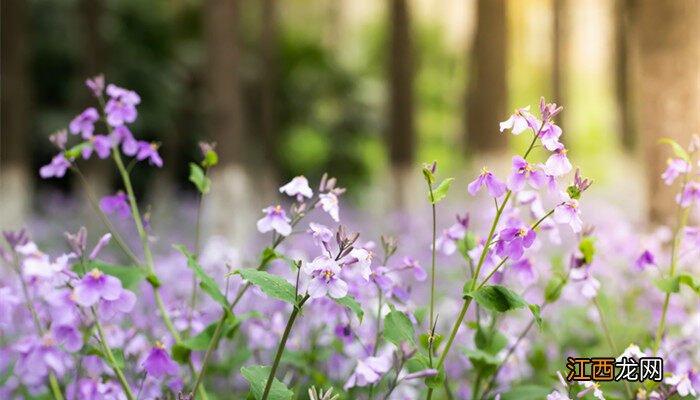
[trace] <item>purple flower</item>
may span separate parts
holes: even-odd
[[[407,374],[403,376],[402,380],[409,381],[407,380],[419,379],[438,375],[439,371],[435,369],[423,369],[425,370],[421,370],[411,373]]]
[[[53,157],[51,163],[46,165],[41,168],[39,172],[40,176],[44,179],[54,177],[60,178],[64,176],[66,171],[71,165],[71,164],[65,157],[62,152]]]
[[[131,132],[126,126],[122,125],[114,129],[113,134],[115,138],[115,145],[121,144],[123,153],[128,156],[133,156],[137,154],[139,150],[139,145],[138,141],[136,141]]]
[[[99,254],[99,253],[109,242],[112,236],[111,233],[106,233],[108,234],[103,235],[93,249],[89,256],[89,260],[93,260],[96,259]]]
[[[539,137],[543,145],[547,150],[551,151],[555,151],[557,147],[561,145],[558,138],[562,135],[562,131],[560,127],[550,122],[545,122],[540,131]]]
[[[105,84],[104,75],[100,74],[93,78],[86,80],[86,85],[93,93],[94,97],[100,97],[104,90]]]
[[[0,287],[0,327],[5,326],[9,326],[13,321],[13,312],[16,306],[22,303],[20,298],[14,294],[10,287]]]
[[[308,292],[311,298],[318,298],[323,297],[327,294],[334,298],[344,298],[348,291],[348,287],[347,283],[338,277],[341,269],[337,262],[327,256],[320,256],[305,265],[303,270],[307,275],[311,275],[312,279],[309,283]]]
[[[500,133],[507,129],[511,129],[511,131],[514,135],[518,135],[528,128],[536,130],[538,126],[538,121],[529,111],[530,107],[528,106],[524,108],[516,109],[509,119],[500,123]]]
[[[290,196],[296,196],[299,201],[302,201],[303,197],[311,198],[313,195],[312,189],[310,187],[307,179],[303,176],[297,176],[291,181],[285,185],[279,188],[279,191],[286,194]]]
[[[89,107],[83,111],[80,115],[76,116],[69,124],[69,129],[72,134],[76,134],[80,133],[84,139],[88,139],[93,136],[94,128],[94,123],[99,120],[99,114],[97,110],[93,107]]]
[[[107,196],[103,197],[100,201],[100,207],[102,211],[108,214],[117,213],[120,217],[124,218],[128,218],[131,211],[127,195],[121,191],[116,194],[112,196]]]
[[[521,258],[524,252],[524,249],[531,247],[536,237],[535,231],[524,228],[512,227],[506,227],[499,232],[499,239],[496,245],[496,254],[500,257],[508,257],[512,260],[517,260]]]
[[[339,222],[339,210],[338,199],[336,195],[332,193],[325,193],[319,195],[320,200],[319,204],[325,212],[326,212],[332,217],[334,221]]]
[[[381,266],[376,268],[372,271],[371,278],[379,287],[382,291],[387,292],[391,291],[392,287],[393,287],[394,283],[387,275],[391,271],[385,267]]]
[[[691,181],[684,187],[682,193],[679,193],[676,198],[676,202],[684,208],[686,208],[691,205],[695,201],[700,201],[700,184],[694,181]]]
[[[412,270],[414,274],[414,278],[418,281],[424,281],[427,277],[427,273],[423,268],[418,261],[408,256],[405,256],[402,261],[403,267],[404,268]]]
[[[527,286],[535,282],[537,278],[537,273],[533,267],[532,260],[529,258],[525,257],[512,264],[511,269],[516,272],[516,274],[522,283]]]
[[[122,290],[118,298],[114,300],[104,300],[99,304],[100,317],[106,320],[108,320],[119,314],[125,314],[132,311],[136,302],[136,295],[132,292],[128,290]]]
[[[56,346],[52,333],[47,333],[40,339],[35,337],[21,341],[15,345],[15,350],[20,354],[14,370],[15,375],[21,378],[24,383],[30,386],[40,385],[47,378],[49,371],[53,371],[58,378],[62,378],[67,371],[72,367],[72,359],[70,355],[61,351]]]
[[[371,274],[372,252],[368,250],[360,248],[354,248],[342,262],[345,267],[343,270],[347,272],[348,270],[351,277],[358,274],[366,281],[368,282]]]
[[[178,365],[173,361],[165,350],[165,347],[160,342],[156,342],[155,346],[151,348],[150,352],[142,364],[143,369],[150,375],[156,378],[160,378],[165,375],[176,375],[178,371]]]
[[[103,273],[96,268],[84,276],[74,289],[73,294],[74,301],[81,306],[88,307],[95,305],[101,299],[112,301],[117,300],[120,296],[123,289],[120,281],[115,277]]]
[[[387,357],[383,357],[368,357],[367,358],[358,360],[354,371],[344,386],[345,391],[353,387],[362,387],[379,382],[384,374],[390,370],[392,365],[391,360]]]
[[[290,224],[290,220],[286,215],[285,211],[278,205],[274,207],[268,207],[262,210],[266,214],[264,217],[257,221],[257,227],[260,233],[265,233],[274,230],[279,234],[283,236],[288,236],[291,232],[292,228]]]
[[[544,97],[541,97],[539,107],[542,120],[548,122],[564,109],[560,105],[558,108],[556,103],[546,103]]]
[[[667,169],[663,172],[661,176],[666,185],[670,185],[674,182],[676,178],[682,174],[690,172],[691,167],[689,163],[681,159],[673,159],[669,158],[667,161]]]
[[[511,190],[516,192],[520,190],[528,183],[535,189],[539,189],[547,183],[547,179],[545,173],[538,168],[538,166],[534,166],[526,161],[523,157],[518,156],[514,156],[512,160],[513,173],[508,180],[508,186]]]
[[[480,175],[472,182],[468,186],[468,192],[473,196],[475,196],[482,186],[486,186],[488,192],[491,197],[497,198],[501,196],[505,193],[506,189],[505,184],[500,181],[489,171],[484,167]]]
[[[137,116],[136,104],[137,106],[140,102],[140,97],[135,92],[118,87],[112,84],[107,87],[106,93],[112,98],[107,103],[105,107],[105,111],[107,115],[107,121],[111,126],[116,127],[124,125],[126,123],[130,123],[134,122]]]
[[[73,326],[69,325],[52,325],[52,332],[58,343],[63,346],[63,348],[69,352],[76,352],[81,349],[83,345],[83,341],[81,332]]]
[[[309,223],[309,228],[308,232],[312,235],[315,245],[323,248],[328,250],[328,245],[333,239],[334,235],[332,231],[324,225],[313,222]]]
[[[138,145],[138,151],[136,155],[136,159],[140,161],[148,158],[150,165],[154,165],[158,167],[163,167],[163,162],[158,152],[158,145],[154,143],[151,143],[143,141],[139,141],[137,145]]]
[[[64,129],[50,135],[49,140],[60,149],[65,149],[65,143],[66,145],[68,138],[67,134],[68,135],[67,131]]]
[[[573,168],[567,157],[567,149],[561,144],[559,144],[554,151],[554,154],[551,155],[545,163],[544,170],[547,175],[556,176],[560,176],[566,174]]]
[[[558,223],[563,224],[569,224],[573,231],[576,233],[580,232],[582,227],[582,222],[580,218],[580,211],[578,207],[578,201],[569,198],[564,193],[565,200],[560,205],[556,206],[553,215],[554,220]]]
[[[656,264],[655,258],[653,254],[649,251],[645,250],[636,260],[634,265],[636,269],[640,271],[644,270],[647,266],[655,266]]]
[[[113,145],[112,139],[108,136],[104,135],[96,135],[90,138],[90,145],[86,146],[83,150],[81,154],[84,159],[88,159],[91,157],[93,150],[97,153],[98,157],[102,159],[105,159],[109,157],[111,149]]]

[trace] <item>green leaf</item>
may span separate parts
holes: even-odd
[[[547,282],[545,289],[545,300],[549,303],[555,302],[561,295],[564,284],[564,280],[561,276],[555,275]]]
[[[250,269],[241,269],[234,272],[252,284],[260,288],[263,292],[269,296],[279,300],[284,301],[296,306],[297,300],[296,290],[294,286],[286,280],[276,275],[271,274],[267,272],[248,268]]]
[[[484,351],[479,349],[466,349],[462,352],[475,364],[479,364],[482,366],[496,366],[500,364],[500,361],[495,356]]]
[[[665,293],[678,293],[680,290],[680,280],[678,276],[675,277],[654,279],[655,286]]]
[[[469,259],[468,252],[472,250],[472,249],[476,247],[477,241],[476,237],[471,231],[467,231],[465,235],[461,240],[457,241],[457,246],[460,253],[465,259]]]
[[[110,349],[113,356],[115,362],[112,362],[103,351],[102,348],[88,347],[84,350],[84,354],[89,355],[93,355],[97,356],[106,362],[109,366],[113,368],[124,369],[125,365],[124,355],[122,350],[114,348]]]
[[[542,326],[542,319],[540,314],[541,310],[541,306],[534,304],[529,304],[528,307],[532,313],[534,317],[539,329],[541,330]]]
[[[445,198],[452,182],[455,178],[447,178],[441,182],[437,188],[432,191],[432,198],[430,193],[428,193],[429,200],[431,204],[435,204]]]
[[[383,332],[385,339],[399,347],[400,343],[408,341],[415,346],[415,332],[414,327],[411,321],[402,311],[393,310],[388,314],[387,314],[384,320],[384,330]]]
[[[465,294],[474,299],[478,304],[487,309],[493,311],[504,312],[509,310],[523,308],[529,304],[519,295],[507,287],[499,285],[486,285],[472,292]]]
[[[121,282],[123,287],[130,290],[134,289],[140,282],[147,278],[147,274],[142,269],[132,266],[126,266],[107,263],[98,260],[88,261],[87,267],[88,271],[96,268],[106,274],[118,278]],[[78,263],[71,268],[76,272],[82,272],[82,268]]]
[[[201,167],[194,163],[190,163],[190,172],[189,179],[197,188],[200,193],[205,194],[210,191],[211,181],[205,174]]]
[[[251,392],[257,400],[261,400],[270,372],[271,368],[264,366],[251,366],[241,368],[241,372],[244,378],[249,382]],[[293,392],[287,388],[284,384],[275,378],[274,378],[268,397],[269,400],[289,400],[293,397]]]
[[[508,340],[501,332],[494,328],[487,329],[477,326],[477,330],[474,339],[475,344],[478,349],[495,356],[508,344]]]
[[[361,324],[362,323],[364,312],[362,309],[361,304],[351,295],[349,294],[344,297],[339,299],[333,298],[335,302],[346,307],[352,311],[358,318]]]
[[[444,365],[440,367],[437,375],[431,376],[425,378],[425,384],[430,388],[434,389],[438,389],[442,387],[446,378],[445,369]]]
[[[281,259],[287,262],[291,266],[293,271],[296,271],[297,267],[297,262],[283,254],[277,251],[270,247],[267,247],[262,251],[260,263],[264,268],[272,261],[277,259]],[[264,269],[263,267],[258,269]]]
[[[680,158],[689,163],[691,162],[691,161],[690,157],[683,147],[673,140],[669,138],[664,138],[659,140],[659,143],[665,143],[671,145],[672,149],[676,156]]]
[[[194,271],[196,276],[200,281],[200,286],[204,292],[208,294],[213,300],[220,304],[229,317],[233,318],[233,315],[230,310],[230,306],[226,298],[219,288],[215,280],[208,274],[207,274],[199,264],[193,255],[188,252],[184,246],[180,245],[174,245],[173,247],[180,250],[187,258],[187,266]]]
[[[81,156],[83,149],[90,146],[90,143],[86,141],[76,145],[71,148],[64,151],[64,157],[70,160],[73,159],[79,158]]]
[[[567,193],[571,199],[577,200],[581,198],[581,193],[579,189],[576,185],[571,185],[567,187]]]
[[[182,341],[181,345],[191,350],[199,351],[203,351],[207,349],[210,342],[213,336],[217,326],[219,322],[218,321],[211,324],[201,332],[198,334]]]
[[[425,350],[429,350],[429,339],[430,335],[425,333],[419,335],[419,343],[421,348]],[[441,344],[444,340],[444,338],[442,335],[436,334],[433,339],[433,350],[438,349]]]
[[[683,273],[678,275],[679,283],[687,286],[691,288],[696,294],[700,295],[700,283],[697,278],[696,278],[688,273]]]
[[[424,167],[422,170],[424,176],[428,184],[431,185],[434,183],[435,179],[434,175],[433,174],[429,169]]]
[[[174,344],[171,348],[171,355],[173,359],[177,362],[181,364],[186,364],[190,359],[191,350],[182,344]]]
[[[205,169],[206,168],[214,166],[218,164],[218,155],[214,150],[210,149],[206,152],[203,162],[202,160],[202,165]]]
[[[501,400],[540,400],[546,398],[547,395],[552,392],[552,388],[550,387],[541,386],[528,384],[523,385],[515,386],[506,392],[501,393]]]
[[[590,236],[585,236],[579,244],[579,249],[584,257],[584,261],[588,264],[592,262],[595,251],[594,242],[594,238]]]

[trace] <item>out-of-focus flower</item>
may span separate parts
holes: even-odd
[[[683,397],[691,395],[696,396],[698,395],[693,387],[692,383],[689,379],[687,374],[674,374],[664,379],[664,383],[675,388],[675,389],[680,396]]]
[[[352,387],[362,387],[379,382],[384,374],[390,370],[392,365],[391,358],[380,356],[378,357],[368,357],[364,359],[359,359],[353,373],[344,386],[344,389],[347,390]]]
[[[145,159],[149,159],[149,164],[159,167],[159,168],[163,166],[163,162],[158,152],[158,146],[156,143],[152,143],[141,141],[138,144],[138,151],[136,155],[136,159],[140,161]]]
[[[131,123],[135,121],[137,116],[136,106],[141,102],[140,96],[136,92],[124,89],[112,84],[107,86],[106,94],[111,97],[104,108],[107,115],[107,121],[110,126],[117,127],[123,125],[126,123]]]
[[[567,149],[563,145],[559,144],[554,151],[554,153],[548,159],[545,164],[544,170],[546,174],[554,176],[560,176],[568,173],[573,168],[567,156]]]
[[[160,378],[166,375],[175,375],[178,371],[178,365],[170,357],[166,351],[164,346],[159,342],[156,342],[155,346],[152,347],[148,355],[142,364],[143,369],[151,376],[156,378]]]
[[[542,120],[546,122],[549,122],[564,109],[562,106],[559,106],[555,103],[546,103],[544,97],[541,97],[539,107]]]
[[[634,265],[636,269],[640,271],[644,270],[647,266],[655,266],[656,264],[655,258],[653,254],[649,250],[645,250],[636,260]]]
[[[498,198],[504,194],[506,190],[505,184],[500,181],[489,171],[484,167],[480,175],[473,181],[468,185],[468,192],[473,196],[475,196],[482,186],[486,186],[488,192],[491,197]]]
[[[110,196],[106,196],[101,199],[99,204],[102,211],[108,214],[117,213],[120,217],[125,218],[129,218],[131,211],[127,194],[120,191],[114,195]]]
[[[324,193],[319,195],[320,201],[320,205],[324,211],[328,213],[333,219],[334,221],[339,222],[339,204],[338,199],[336,195],[332,193]]]
[[[62,129],[51,135],[50,134],[49,140],[60,149],[65,149],[65,145],[67,142],[68,138],[68,134],[66,130]]]
[[[293,178],[290,182],[279,188],[279,192],[295,197],[300,201],[305,197],[310,198],[314,195],[309,185],[308,180],[303,176],[298,176]]]
[[[72,367],[72,360],[71,356],[57,348],[52,333],[47,333],[41,338],[33,337],[16,343],[14,347],[19,354],[19,357],[14,372],[24,383],[30,386],[38,385],[48,377],[49,371],[52,371],[58,378],[62,378],[67,371]]]
[[[582,383],[586,389],[578,393],[576,397],[581,398],[587,394],[592,392],[594,397],[600,400],[605,400],[604,395],[598,383],[591,381],[586,381]]]
[[[90,159],[94,149],[97,154],[99,158],[104,159],[108,158],[110,154],[113,145],[112,140],[109,136],[101,135],[96,135],[89,138],[90,144],[84,147],[81,153],[83,159]]]
[[[514,112],[506,121],[500,122],[500,131],[502,132],[507,129],[511,129],[511,131],[514,135],[518,135],[528,128],[528,127],[536,131],[538,123],[537,119],[529,112],[530,106],[528,106],[523,108],[517,109]]]
[[[309,400],[336,400],[339,398],[339,394],[333,395],[333,389],[331,386],[325,393],[322,389],[318,392],[314,385],[308,391],[309,396]]]
[[[661,177],[666,185],[671,185],[679,175],[690,172],[691,167],[689,163],[684,160],[680,159],[675,159],[669,158],[667,161],[667,169],[662,173]]]
[[[402,260],[402,265],[403,265],[402,269],[408,269],[412,270],[414,274],[414,278],[418,281],[423,281],[427,278],[427,274],[419,262],[411,257],[405,256]]]
[[[630,344],[624,351],[616,360],[619,361],[623,359],[624,358],[631,358],[639,360],[639,359],[647,357],[646,353],[642,352],[638,345],[634,344]]]
[[[64,176],[66,171],[71,165],[71,164],[65,157],[62,152],[53,157],[51,163],[41,167],[39,173],[41,177],[45,179],[53,177],[60,178]]]
[[[92,137],[94,130],[94,126],[95,122],[99,120],[99,113],[94,107],[90,107],[85,109],[81,114],[77,116],[70,122],[69,127],[70,132],[75,135],[80,133],[84,139],[88,139]]]
[[[557,391],[553,391],[553,392],[547,395],[546,400],[572,400],[565,394],[560,393],[562,392]]]
[[[522,283],[527,286],[535,282],[537,278],[537,273],[533,267],[532,259],[525,257],[527,258],[520,258],[519,260],[512,264],[511,269],[516,272],[516,274]]]
[[[576,234],[582,230],[582,222],[580,216],[580,211],[578,207],[578,201],[570,198],[567,194],[562,193],[562,197],[564,200],[561,204],[555,207],[553,217],[556,222],[562,224],[568,224]]]
[[[686,184],[682,192],[678,194],[676,198],[676,202],[684,208],[686,208],[694,202],[700,202],[700,183],[693,181]]]
[[[513,171],[508,180],[508,186],[511,190],[516,192],[520,190],[528,183],[535,189],[539,189],[546,184],[546,175],[539,167],[528,163],[523,157],[517,156],[513,156],[512,163]]]
[[[286,212],[278,205],[274,207],[270,206],[262,210],[266,215],[264,217],[257,221],[257,228],[261,233],[265,233],[274,230],[279,234],[283,236],[288,236],[291,232],[292,228],[290,224],[290,219],[286,216]]]
[[[75,302],[82,306],[87,307],[93,306],[101,299],[112,301],[117,300],[123,291],[121,282],[115,277],[103,273],[99,270],[95,268],[89,273],[84,276],[74,289],[73,293]]]
[[[121,148],[123,153],[128,156],[132,156],[136,155],[139,151],[139,143],[133,136],[130,130],[124,125],[117,127],[113,130],[113,135],[115,139],[115,145],[121,144]]]
[[[87,79],[85,83],[88,88],[92,91],[95,97],[100,97],[104,91],[105,85],[104,74],[100,74],[91,79]]]

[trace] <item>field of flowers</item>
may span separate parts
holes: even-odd
[[[501,175],[486,168],[469,174],[469,181],[443,176],[438,161],[415,167],[424,178],[425,214],[377,221],[360,211],[344,207],[344,184],[326,174],[320,182],[309,182],[302,174],[278,188],[288,201],[264,208],[251,232],[258,249],[236,249],[219,237],[201,237],[201,203],[211,189],[210,170],[217,168],[216,145],[201,143],[201,158],[190,164],[190,180],[200,194],[196,204],[185,204],[155,231],[132,185],[132,167],[139,162],[158,168],[164,164],[157,144],[140,140],[128,127],[137,119],[140,95],[97,77],[86,82],[96,101],[50,138],[57,154],[37,172],[45,179],[60,179],[71,173],[82,178],[81,161],[96,157],[113,166],[121,178],[122,190],[98,200],[84,187],[103,224],[97,232],[81,228],[64,206],[47,204],[44,218],[57,218],[61,207],[68,227],[64,233],[33,221],[26,230],[4,232],[0,286],[0,399],[254,399],[259,400],[320,399],[696,399],[700,390],[700,227],[692,224],[700,202],[700,138],[687,145],[668,141],[675,154],[661,180],[678,188],[676,225],[648,230],[635,226],[590,195],[596,185],[569,162],[561,130],[553,121],[563,109],[542,99],[537,110],[522,107],[500,124],[501,133],[528,136],[530,145],[512,157],[512,170]],[[609,359],[613,370],[591,365],[581,371],[582,359]],[[451,196],[458,187],[466,187],[470,197]],[[659,368],[643,368],[657,356],[663,360]]]

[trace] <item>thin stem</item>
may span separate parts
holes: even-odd
[[[432,184],[428,182],[429,191],[432,209],[432,240],[431,263],[431,279],[430,302],[430,310],[429,314],[430,318],[430,328],[432,329],[434,322],[434,303],[435,281],[436,239],[436,206],[434,202],[434,196],[432,188]],[[432,368],[432,360],[430,365]]]
[[[610,332],[610,330],[606,322],[603,311],[597,298],[593,298],[593,302],[596,308],[599,315],[600,320],[602,329],[606,338],[610,351],[614,354],[619,354],[617,347]],[[627,380],[624,381],[627,394],[631,398],[633,397],[633,393],[629,383]]]
[[[194,251],[192,255],[196,258],[198,258],[200,252],[201,224],[203,209],[203,205],[204,193],[200,192],[199,197],[195,229]],[[187,334],[191,331],[193,317],[196,305],[197,293],[197,289],[198,287],[196,274],[193,273],[192,284],[192,290],[190,302],[190,312],[188,318],[188,325]],[[204,177],[207,177],[209,170],[207,166],[204,171]]]
[[[197,392],[198,388],[199,388],[205,373],[210,358],[214,350],[217,346],[219,340],[222,333],[224,324],[217,324],[217,325],[202,362],[202,366],[197,376],[193,390],[193,392]],[[223,319],[225,320],[226,314],[224,313]]]
[[[482,267],[498,223],[503,212],[512,194],[512,190],[509,190],[497,211],[488,236],[486,240],[474,274],[470,291],[475,289],[478,277]],[[459,315],[453,326],[450,336],[440,357],[436,368],[439,370],[442,366],[462,322],[471,303],[472,297],[466,297]],[[540,133],[544,126],[544,120],[539,129],[535,134],[528,148],[523,157],[526,160],[534,146]],[[427,400],[432,399],[433,388],[428,388]]]
[[[308,300],[309,296],[308,293],[293,310],[291,314],[284,332],[277,350],[276,355],[267,380],[266,386],[263,393],[262,400],[267,400],[273,382],[275,378],[275,374],[280,362],[282,354],[283,354],[286,344],[288,338],[295,320],[304,303]]]
[[[375,337],[375,342],[373,352],[373,356],[376,356],[378,352],[380,339],[381,339],[381,313],[383,300],[383,296],[381,288],[377,284],[378,296],[377,319],[377,323]]]
[[[95,320],[95,325],[98,332],[101,344],[106,355],[109,361],[110,365],[115,372],[120,383],[124,390],[126,396],[129,400],[133,400],[135,399],[130,387],[126,379],[121,370],[118,366],[115,358],[111,350],[108,345],[101,325],[98,319],[98,316],[95,307],[91,307],[93,316]]]

